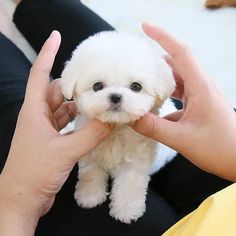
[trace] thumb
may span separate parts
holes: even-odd
[[[67,157],[71,159],[72,159],[73,162],[76,162],[81,158],[92,150],[108,137],[112,130],[112,126],[108,124],[103,123],[97,120],[91,120],[91,121],[87,123],[84,127],[79,130],[75,132],[61,137],[63,139],[61,143],[64,147],[61,146],[62,150],[67,153]]]
[[[180,136],[182,128],[182,127],[181,123],[168,120],[164,118],[161,118],[151,113],[146,114],[143,118],[139,120],[134,124],[130,126],[139,133],[145,136],[155,140],[164,144],[176,150],[178,149],[178,141],[180,141]]]

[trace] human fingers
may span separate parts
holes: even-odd
[[[161,118],[152,113],[148,113],[143,117],[130,126],[139,133],[145,136],[160,142],[176,150],[178,150],[178,146],[179,142],[176,142],[176,137],[180,137],[178,136],[183,133],[185,127],[179,122],[177,123],[170,120],[164,119],[166,118]],[[174,119],[173,116],[172,119]],[[176,116],[175,119],[177,119]]]
[[[57,31],[53,31],[50,36],[46,41],[43,46],[36,60],[31,69],[29,79],[27,85],[25,100],[28,101],[46,101],[47,99],[47,92],[49,80],[49,76],[55,57],[60,45],[61,40],[60,33]]]
[[[50,108],[53,113],[57,111],[63,103],[64,101],[64,97],[61,91],[61,88],[59,79],[55,79],[57,80],[53,80],[49,85],[48,92],[48,98],[47,100]]]
[[[76,116],[77,112],[76,106],[74,102],[66,102],[62,104],[60,108],[54,113],[54,117],[56,121],[58,129],[60,130],[62,129]]]
[[[73,161],[71,162],[76,162],[85,155],[92,150],[104,140],[111,132],[113,128],[113,126],[101,122],[97,120],[91,120],[91,121],[87,123],[84,127],[77,131],[68,135],[64,135],[60,137],[60,147],[63,151],[67,153],[66,158],[68,158]]]
[[[185,83],[186,81],[192,86],[189,86],[190,92],[195,90],[201,90],[201,86],[206,82],[206,76],[193,56],[189,48],[183,43],[176,39],[170,34],[162,28],[151,25],[147,23],[143,23],[143,28],[144,32],[151,38],[160,44],[160,45],[172,58],[175,65],[176,70]]]

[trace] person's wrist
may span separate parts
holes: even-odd
[[[32,196],[19,186],[15,188],[15,184],[10,181],[4,176],[0,175],[0,235],[4,235],[3,232],[8,232],[10,230],[19,232],[19,235],[25,233],[25,235],[33,235],[37,224],[41,214],[40,208],[37,200],[34,200]],[[9,225],[14,228],[10,229],[7,228],[8,222],[12,224]]]

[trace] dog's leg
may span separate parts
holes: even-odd
[[[76,201],[79,206],[86,208],[91,208],[96,206],[102,203],[106,200],[107,194],[106,190],[107,186],[108,175],[104,170],[94,163],[92,164],[86,164],[81,161],[79,164],[79,175],[78,177],[79,179],[76,185],[75,190],[74,196]]]
[[[138,218],[142,216],[145,211],[146,207],[145,202],[148,183],[150,178],[148,174],[148,171],[140,170],[136,167],[131,164],[133,163],[125,163],[118,169],[113,172],[113,176],[114,180],[111,194],[110,199],[111,197],[110,210],[110,215],[116,219],[129,224],[133,219],[135,222]]]

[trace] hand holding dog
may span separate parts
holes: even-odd
[[[204,73],[202,69],[195,60],[190,51],[185,45],[178,41],[165,31],[157,27],[152,26],[144,23],[143,28],[145,33],[154,40],[158,42],[169,55],[166,59],[172,68],[177,85],[173,97],[183,101],[184,109],[169,115],[163,118],[161,118],[149,113],[135,124],[133,128],[140,133],[163,143],[178,151],[199,167],[207,171],[231,180],[236,180],[236,176],[235,172],[236,166],[236,116],[232,107],[218,89],[213,81]]]
[[[38,219],[50,209],[54,201],[55,196],[66,180],[75,163],[83,156],[98,145],[101,141],[107,137],[111,131],[111,127],[95,120],[93,120],[78,132],[65,135],[61,135],[58,131],[68,123],[72,116],[76,116],[76,110],[73,103],[63,103],[63,97],[57,80],[49,85],[49,74],[56,54],[60,44],[60,36],[58,32],[53,32],[44,45],[36,61],[31,70],[27,87],[25,99],[24,103],[20,112],[8,159],[3,171],[0,176],[0,235],[8,235],[10,231],[14,235],[33,235]],[[6,227],[10,225],[11,229]]]

